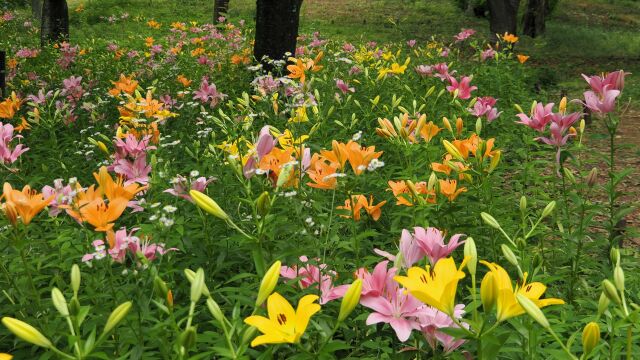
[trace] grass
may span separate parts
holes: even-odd
[[[550,94],[565,92],[577,97],[585,87],[579,77],[580,73],[596,73],[617,69],[623,69],[640,75],[640,2],[631,0],[604,1],[598,0],[561,0],[547,22],[547,32],[544,37],[533,39],[523,36],[516,51],[531,55],[530,63],[539,69],[539,86]],[[304,0],[301,12],[301,32],[308,33],[318,31],[326,38],[348,41],[362,40],[383,42],[394,41],[405,41],[409,39],[425,40],[438,35],[451,36],[463,28],[474,28],[485,36],[489,35],[487,20],[467,15],[451,0],[410,1],[402,0]],[[72,39],[77,41],[95,38],[107,38],[116,39],[126,45],[127,39],[125,33],[121,31],[121,26],[127,26],[128,30],[135,33],[137,27],[141,31],[146,28],[145,21],[151,18],[166,24],[176,21],[188,21],[207,22],[211,20],[213,0],[188,0],[184,1],[164,0],[70,0],[69,5],[72,12]],[[235,20],[243,19],[249,23],[254,22],[255,0],[231,0],[229,17]],[[640,99],[640,77],[634,76],[629,78],[626,93],[634,99]],[[130,21],[125,24],[109,24],[105,19],[111,15],[119,15],[126,12],[139,21]],[[87,16],[72,11],[82,2],[91,10]]]

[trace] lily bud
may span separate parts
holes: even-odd
[[[200,298],[202,296],[204,284],[204,276],[205,276],[203,268],[199,268],[196,272],[195,278],[191,284],[190,298],[191,302],[197,302]]]
[[[228,221],[229,217],[215,201],[208,196],[196,190],[190,190],[189,194],[195,202],[197,206],[209,213],[223,220]]]
[[[589,173],[587,177],[586,183],[589,188],[591,188],[596,184],[598,172],[597,168],[594,167]]]
[[[514,106],[519,113],[524,113],[524,111],[520,105],[516,104]]]
[[[173,308],[174,302],[173,295],[171,289],[168,289],[166,295],[166,300],[169,307],[171,309]]]
[[[563,167],[563,173],[565,177],[569,180],[571,184],[576,184],[576,180],[574,175],[572,172],[572,171],[565,167]]]
[[[601,292],[600,297],[598,303],[598,317],[600,317],[607,309],[610,303],[609,299],[604,292]]]
[[[106,145],[101,141],[97,141],[96,144],[98,148],[106,154],[109,155],[111,155]]]
[[[217,303],[213,298],[208,298],[207,301],[207,306],[209,310],[214,317],[219,323],[224,324],[225,318],[225,317],[222,311]]]
[[[490,163],[490,165],[488,171],[490,173],[492,173],[499,164],[501,159],[501,155],[502,151],[501,150],[497,150],[491,158]]]
[[[500,225],[494,217],[489,214],[485,212],[481,212],[481,217],[486,224],[496,229],[501,229],[501,227]]]
[[[566,112],[567,102],[567,98],[565,97],[563,97],[560,102],[559,105],[559,111],[562,115],[563,114]]]
[[[81,273],[78,265],[74,264],[71,269],[71,286],[74,293],[74,296],[77,296],[81,282]]]
[[[475,130],[477,135],[480,136],[482,129],[482,122],[481,118],[477,118],[475,126]]]
[[[615,286],[610,280],[606,279],[602,282],[602,284],[604,293],[610,301],[618,305],[621,304],[621,299],[617,291]]]
[[[105,326],[103,333],[105,334],[109,332],[127,315],[130,310],[132,306],[132,302],[128,301],[120,305],[115,309],[113,311],[110,315]]]
[[[256,207],[257,213],[261,216],[266,216],[269,212],[271,204],[271,200],[268,191],[264,191],[258,198],[256,202]]]
[[[615,266],[613,274],[614,283],[617,289],[622,293],[625,289],[625,278],[623,269],[619,266]]]
[[[618,248],[616,247],[612,247],[610,250],[610,257],[611,263],[615,266],[619,266],[620,262],[620,252]]]
[[[538,322],[542,327],[546,329],[550,327],[550,324],[547,319],[543,312],[536,306],[534,302],[519,292],[516,296],[518,302],[531,318]]]
[[[185,275],[190,283],[194,283],[193,282],[195,279],[196,274],[193,270],[189,269],[185,269],[184,271]],[[202,293],[205,297],[210,297],[210,294],[205,282]]]
[[[17,210],[12,202],[8,201],[4,203],[2,208],[4,212],[4,214],[8,221],[14,226],[16,226],[17,222],[18,216]]]
[[[519,204],[519,208],[522,213],[525,213],[527,208],[527,199],[525,195],[521,196]]]
[[[3,325],[8,328],[11,332],[19,338],[25,341],[40,347],[47,348],[51,348],[54,346],[48,338],[47,338],[35,328],[28,324],[22,321],[13,318],[7,317],[3,317],[2,320]]]
[[[461,134],[463,129],[464,124],[462,118],[458,117],[456,120],[456,133],[458,137],[462,135]]]
[[[518,261],[516,256],[513,252],[510,247],[509,248],[506,244],[502,244],[501,247],[502,252],[508,262],[515,266],[518,266]]]
[[[480,292],[481,301],[485,312],[489,312],[492,310],[496,303],[498,295],[498,288],[495,283],[494,276],[492,272],[488,272],[484,277],[481,283]]]
[[[429,191],[433,191],[438,181],[437,174],[436,176],[435,172],[432,172],[430,175],[429,180],[428,178],[427,189]]]
[[[52,290],[51,295],[54,306],[59,313],[64,317],[68,317],[69,315],[69,311],[67,303],[65,298],[61,291],[56,287],[55,286]]]
[[[265,274],[261,282],[258,294],[255,305],[256,307],[261,306],[273,291],[277,284],[280,275],[281,265],[281,261],[278,260],[272,264]]]
[[[283,186],[287,183],[288,183],[293,173],[294,167],[291,163],[288,163],[283,166],[280,173],[276,183],[276,187],[279,188]]]
[[[464,252],[464,258],[469,257],[470,259],[467,264],[467,268],[470,274],[475,275],[477,266],[478,258],[477,251],[474,239],[472,237],[468,237],[465,239]]]
[[[189,349],[195,345],[196,341],[197,333],[194,326],[191,326],[185,330],[179,337],[179,341],[180,345],[186,349]]]
[[[345,294],[342,300],[338,317],[338,322],[341,322],[345,320],[355,308],[358,304],[360,300],[362,289],[362,279],[358,278],[350,285]]]
[[[582,119],[581,120],[579,124],[580,134],[583,134],[586,126],[586,122],[584,118]]]
[[[464,162],[465,160],[463,156],[460,152],[453,144],[446,140],[443,140],[443,145],[446,151],[454,158],[460,161]]]
[[[541,214],[541,219],[543,219],[548,216],[554,211],[556,204],[556,202],[554,201],[549,202]]]
[[[582,334],[582,341],[583,351],[585,356],[591,353],[592,351],[597,345],[600,340],[600,328],[597,322],[589,322],[584,328]]]
[[[451,125],[449,121],[446,117],[443,117],[443,124],[446,129],[453,135],[453,130]]]
[[[154,286],[153,284],[154,290],[155,292],[158,297],[165,297],[168,291],[168,288],[166,284],[160,277],[156,276],[155,275],[154,282]]]

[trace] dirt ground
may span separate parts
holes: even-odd
[[[626,217],[625,242],[640,247],[640,110],[628,110],[623,116],[619,126],[616,141],[617,146],[615,171],[619,171],[626,168],[633,170],[618,186],[618,190],[624,194],[617,201],[634,206],[634,210]],[[609,140],[607,130],[602,120],[594,117],[591,124],[587,126],[587,136],[582,140],[589,148],[594,149],[600,154],[609,154]],[[590,166],[596,166],[598,170],[598,184],[605,184],[608,180],[608,167],[601,155],[590,155],[588,161]],[[605,203],[608,201],[606,195],[603,190],[598,190],[597,201]],[[601,219],[596,218],[596,220],[606,221],[606,217]]]

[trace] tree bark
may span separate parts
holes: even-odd
[[[42,10],[41,37],[41,47],[51,42],[57,42],[64,41],[69,39],[69,23],[68,8],[66,0],[44,0]]]
[[[256,30],[254,50],[254,55],[257,60],[261,62],[267,71],[272,68],[268,62],[269,59],[274,60],[286,60],[286,53],[295,54],[296,44],[298,33],[300,9],[303,0],[257,0],[256,7]]]
[[[230,0],[215,0],[214,5],[214,13],[213,22],[214,24],[218,23],[218,21],[219,17],[227,14]]]
[[[487,0],[487,4],[490,12],[490,29],[492,33],[492,40],[496,40],[496,34],[502,35],[506,32],[516,35],[517,31],[517,16],[520,0]]]
[[[41,20],[42,16],[42,0],[31,0],[32,16],[34,19]]]
[[[547,11],[547,0],[528,0],[527,6],[523,20],[523,34],[530,36],[534,38],[541,35],[545,32],[545,15]]]

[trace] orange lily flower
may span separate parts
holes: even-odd
[[[337,169],[343,169],[345,164],[348,159],[347,148],[346,150],[346,145],[335,140],[332,140],[332,150],[322,150],[320,153],[321,156],[330,162],[337,165]]]
[[[427,142],[429,142],[443,129],[441,128],[440,128],[431,121],[428,122],[430,123],[425,124],[420,130],[420,134],[423,139]]]
[[[276,183],[282,169],[285,164],[290,163],[295,161],[295,159],[292,155],[295,149],[289,148],[284,150],[277,148],[273,148],[271,152],[260,159],[259,169],[268,173],[273,182]],[[291,176],[291,178],[285,186],[290,186],[294,185],[297,179],[297,176]]]
[[[468,191],[465,187],[457,188],[457,180],[439,180],[440,193],[449,199],[450,202],[454,200],[460,193]]]
[[[306,64],[300,59],[293,58],[289,58],[289,61],[293,61],[296,63],[287,66],[287,70],[291,73],[287,76],[290,78],[295,79],[300,79],[300,82],[304,84],[306,79],[305,71],[306,69]]]
[[[132,95],[135,91],[138,86],[138,82],[131,77],[127,77],[123,74],[121,74],[119,80],[115,82],[111,81],[115,88],[109,91],[110,94],[115,96],[120,94],[122,92]]]
[[[105,195],[110,202],[112,202],[118,198],[122,198],[128,202],[139,192],[144,190],[147,188],[134,183],[125,186],[122,179],[120,178],[113,179],[109,174],[106,167],[102,166],[98,173],[93,174],[99,186],[99,190]]]
[[[24,186],[22,190],[13,189],[10,184],[5,182],[3,186],[3,194],[0,198],[4,198],[6,203],[4,204],[10,204],[20,217],[24,225],[29,225],[32,219],[52,201],[55,196],[54,194],[45,199],[43,194],[31,189],[29,185]]]
[[[181,74],[177,76],[177,81],[185,87],[188,87],[192,82],[192,80],[190,80],[183,75]]]
[[[15,92],[12,92],[10,97],[6,98],[4,101],[0,102],[0,118],[9,119],[13,118],[17,110],[19,110],[22,102],[17,96]]]
[[[450,177],[452,170],[454,170],[459,173],[459,179],[464,179],[464,172],[469,168],[462,163],[457,161],[453,161],[452,155],[446,153],[444,159],[442,163],[431,162],[431,167],[433,171],[443,173]]]
[[[346,145],[347,158],[353,170],[356,175],[360,175],[367,167],[371,161],[371,160],[379,158],[383,153],[382,151],[378,152],[375,152],[375,146],[365,147],[359,145],[356,141],[350,140]]]
[[[79,209],[81,218],[93,226],[96,231],[106,232],[112,229],[116,220],[122,215],[127,206],[128,200],[119,197],[110,201],[108,205],[100,198],[89,203]]]
[[[350,199],[345,200],[345,206],[338,206],[337,209],[348,210],[350,211],[351,215],[339,215],[346,218],[352,218],[356,221],[359,221],[361,216],[360,212],[364,208],[374,221],[380,220],[381,212],[381,208],[387,201],[383,201],[378,204],[374,205],[373,202],[373,196],[370,196],[369,200],[367,200],[366,196],[361,194],[362,195],[352,195]],[[356,204],[352,207],[352,204]]]
[[[517,55],[518,61],[522,64],[523,64],[531,57],[526,55],[520,54]]]
[[[327,160],[316,153],[312,157],[309,169],[307,170],[307,174],[314,182],[308,182],[307,185],[314,188],[329,190],[330,189],[334,189],[337,185],[337,178],[336,173],[338,166],[334,163],[327,163]]]

